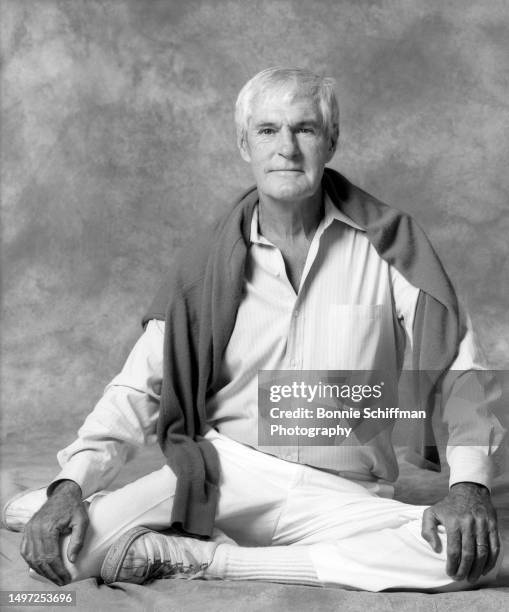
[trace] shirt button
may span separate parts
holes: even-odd
[[[295,310],[293,314],[294,319],[295,318],[299,318],[298,317],[300,313],[299,310]]]

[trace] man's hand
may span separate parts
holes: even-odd
[[[89,521],[85,505],[81,498],[81,490],[78,484],[70,480],[65,480],[58,484],[46,502],[32,518],[26,526],[21,546],[21,554],[30,567],[34,569],[37,573],[49,579],[60,586],[71,582],[71,577],[64,565],[60,553],[60,542],[61,536],[71,533],[70,542],[67,551],[67,559],[73,563],[82,547]]]
[[[442,500],[424,511],[422,525],[422,536],[431,546],[435,552],[441,552],[442,547],[437,528],[440,523],[444,526],[447,534],[447,574],[455,580],[462,580],[466,578],[473,584],[480,576],[488,573],[495,565],[500,549],[496,511],[492,504],[489,490],[482,485],[463,481],[452,486],[447,496]]]

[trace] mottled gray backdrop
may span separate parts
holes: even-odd
[[[239,88],[258,70],[278,63],[304,66],[336,78],[342,113],[341,144],[332,166],[385,201],[414,214],[428,232],[471,313],[493,367],[509,368],[509,132],[509,3],[505,1],[335,0],[216,0],[3,0],[1,4],[3,70],[2,83],[3,314],[2,399],[4,433],[12,440],[54,426],[57,433],[74,431],[120,366],[140,331],[139,321],[177,249],[188,240],[193,226],[204,224],[220,213],[237,191],[251,183],[249,170],[235,151],[232,106]]]

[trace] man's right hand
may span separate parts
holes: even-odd
[[[60,586],[71,582],[71,577],[64,565],[60,552],[60,537],[72,533],[67,551],[67,559],[73,564],[82,547],[89,521],[86,507],[82,499],[82,493],[78,484],[71,480],[63,480],[55,488],[45,503],[26,525],[21,546],[21,555],[33,570]]]

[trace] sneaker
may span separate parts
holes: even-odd
[[[28,489],[21,492],[9,499],[3,507],[1,518],[2,526],[11,531],[22,532],[25,526],[45,502],[47,498],[46,491],[46,486],[38,489]]]
[[[131,529],[118,539],[109,549],[106,555],[101,568],[101,577],[106,584],[119,581],[139,584],[143,584],[156,579],[177,578],[184,577],[190,579],[203,577],[205,571],[212,561],[218,542],[199,540],[195,538],[167,534],[154,531],[146,527],[139,526]]]

